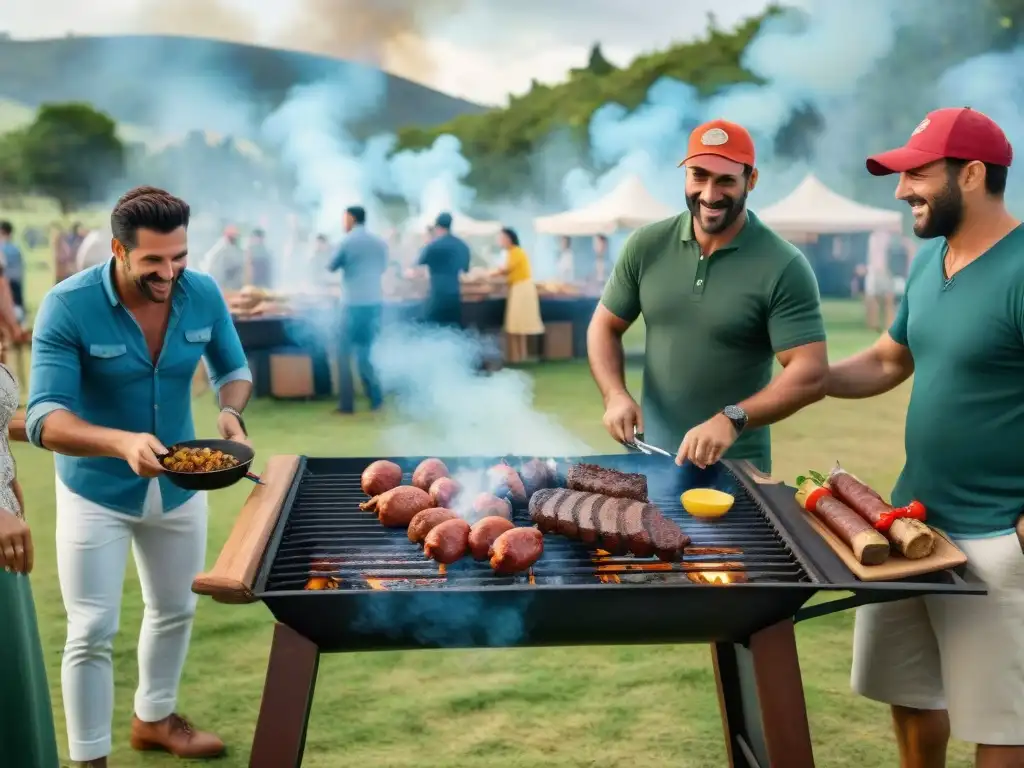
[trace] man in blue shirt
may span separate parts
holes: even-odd
[[[448,213],[441,213],[435,221],[435,239],[426,246],[421,253],[418,264],[428,269],[430,276],[430,292],[427,303],[425,321],[439,325],[455,327],[462,327],[461,308],[460,273],[468,272],[470,264],[470,249],[464,241],[452,234],[452,216]]]
[[[372,411],[382,406],[382,392],[371,358],[371,350],[379,332],[383,299],[382,278],[388,266],[388,247],[385,241],[365,230],[366,210],[358,205],[346,209],[344,220],[347,235],[329,266],[329,271],[343,270],[342,325],[340,332],[339,359],[339,412],[351,414],[354,410],[354,396],[351,369],[351,356],[354,352],[360,377]]]
[[[25,317],[23,293],[24,266],[22,253],[18,247],[13,241],[13,225],[8,221],[0,221],[0,254],[3,258],[5,267],[5,274],[10,285],[11,295],[18,321],[23,322]]]
[[[204,357],[222,407],[216,428],[225,439],[247,440],[241,414],[251,393],[251,376],[239,338],[218,287],[210,277],[187,269],[189,208],[184,201],[153,187],[140,187],[120,198],[111,215],[113,259],[69,277],[47,293],[35,320],[30,393],[25,426],[31,443],[56,453],[58,575],[69,623],[62,664],[62,685],[71,760],[104,767],[110,750],[113,703],[112,642],[117,630],[128,549],[133,548],[146,606],[138,644],[139,686],[135,695],[131,742],[135,749],[162,749],[182,758],[220,755],[225,746],[217,736],[195,729],[174,711],[196,604],[190,583],[205,563],[207,507],[205,495],[179,489],[163,478],[159,458],[172,444],[194,438],[190,383],[200,358]]]

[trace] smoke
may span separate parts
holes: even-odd
[[[517,455],[579,455],[593,452],[587,445],[552,418],[533,407],[532,379],[522,372],[506,369],[487,375],[476,374],[483,356],[494,353],[479,340],[459,331],[409,326],[386,329],[371,354],[383,388],[393,395],[399,423],[387,429],[384,437],[387,450],[397,454],[405,453],[408,445],[423,446],[423,452],[435,455],[482,456]]]

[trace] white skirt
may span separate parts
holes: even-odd
[[[542,335],[545,330],[541,317],[539,299],[535,284],[531,279],[514,283],[509,286],[505,314],[505,332],[512,335]]]

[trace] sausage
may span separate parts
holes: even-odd
[[[475,560],[486,560],[490,554],[490,549],[496,539],[505,532],[514,528],[514,524],[506,518],[497,516],[489,516],[481,519],[471,527],[468,542],[469,548]]]
[[[538,458],[534,458],[527,462],[521,467],[520,476],[524,484],[525,495],[530,498],[538,490],[549,488],[556,484],[555,470],[553,465]]]
[[[493,570],[501,574],[511,574],[527,570],[543,555],[543,534],[537,529],[533,527],[518,527],[507,531],[496,538],[490,550],[490,564]]]
[[[360,508],[367,511],[376,512],[381,523],[388,527],[406,527],[417,513],[432,506],[432,502],[428,493],[418,488],[410,486],[399,486],[360,504]]]
[[[490,468],[487,473],[489,488],[494,495],[500,497],[507,497],[514,503],[518,505],[525,505],[528,501],[523,481],[518,473],[506,463],[502,462]]]
[[[863,565],[877,565],[886,561],[890,551],[889,541],[866,521],[843,502],[827,492],[809,500],[814,502],[808,510],[845,544],[850,547],[856,560]]]
[[[457,515],[452,510],[440,507],[433,507],[418,512],[410,521],[407,533],[409,540],[415,543],[422,543],[430,531],[439,524],[448,520],[455,519]]]
[[[892,507],[875,491],[845,471],[837,468],[830,473],[828,483],[836,497],[873,526],[877,524],[884,516],[893,511]]]
[[[385,460],[379,460],[371,463],[363,472],[361,478],[361,490],[369,496],[377,496],[401,485],[403,473],[401,467],[396,463]]]
[[[427,492],[435,481],[442,477],[449,476],[449,472],[446,466],[440,459],[434,458],[424,459],[415,469],[412,478],[412,485]]]
[[[467,552],[470,526],[466,521],[458,518],[440,523],[427,534],[424,543],[424,551],[427,556],[442,564],[451,564],[460,559]]]
[[[510,503],[506,500],[485,492],[480,494],[474,499],[473,506],[473,516],[474,522],[489,516],[497,516],[512,520],[512,512]]]
[[[429,492],[436,506],[441,507],[450,507],[452,503],[461,491],[462,487],[460,483],[452,478],[445,476],[437,479],[430,485]]]

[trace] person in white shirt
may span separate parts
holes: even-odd
[[[570,283],[574,281],[574,256],[571,238],[567,236],[560,237],[560,245],[558,261],[558,277],[562,282]]]
[[[893,237],[889,232],[875,231],[870,234],[868,241],[864,293],[866,320],[868,327],[879,332],[891,326],[895,315],[894,292],[894,281],[889,265],[889,258]]]
[[[105,226],[90,231],[83,240],[77,251],[75,259],[75,272],[80,272],[89,267],[104,263],[112,257],[112,251],[111,247],[112,235],[109,227]]]

